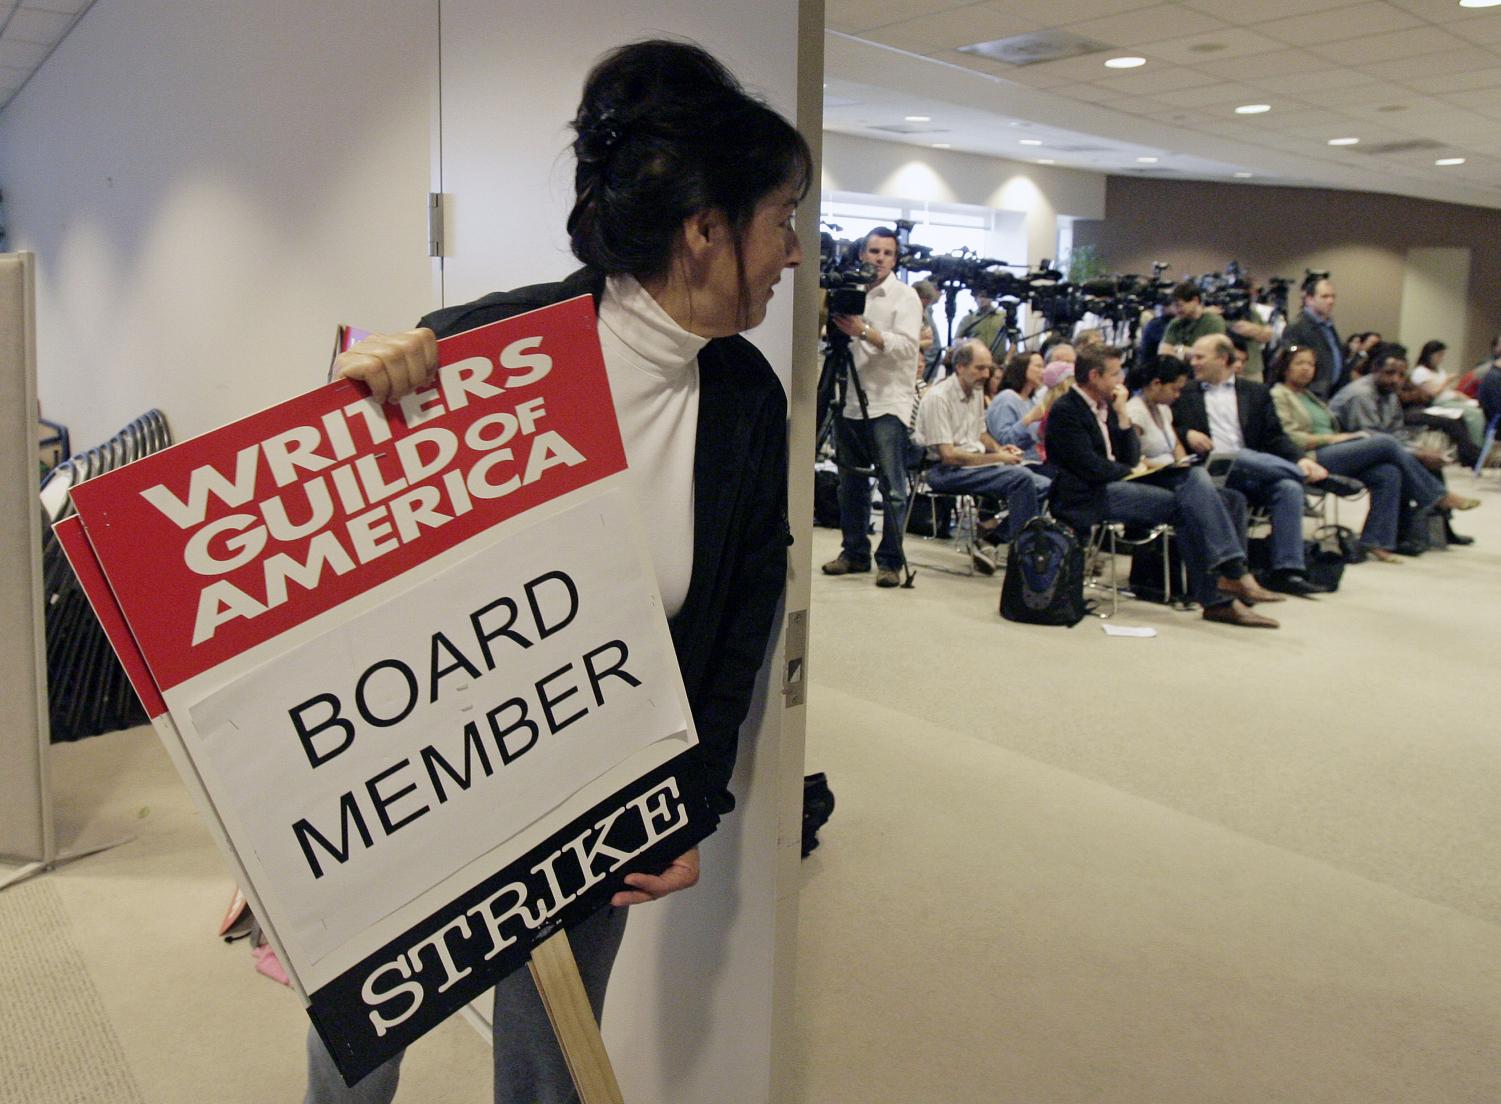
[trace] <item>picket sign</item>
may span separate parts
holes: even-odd
[[[592,301],[586,296],[442,340],[436,380],[395,404],[378,405],[362,385],[341,380],[75,487],[76,517],[57,531],[156,728],[343,1076],[351,1084],[527,962],[585,1104],[621,1099],[563,930],[606,903],[630,872],[658,872],[714,829],[686,763],[696,737],[637,512],[596,335]]]

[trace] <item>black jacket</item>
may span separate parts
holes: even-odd
[[[1083,536],[1090,527],[1106,519],[1106,485],[1124,478],[1134,468],[1140,457],[1140,440],[1134,428],[1121,428],[1113,410],[1107,420],[1114,460],[1108,456],[1095,413],[1085,398],[1075,389],[1071,389],[1054,402],[1047,415],[1045,441],[1047,461],[1058,469],[1050,493],[1051,512]]]
[[[1303,453],[1285,432],[1277,416],[1269,390],[1262,384],[1237,378],[1235,382],[1239,418],[1245,448],[1278,456],[1295,463],[1303,457]],[[1193,429],[1212,437],[1202,386],[1196,381],[1190,381],[1172,408],[1174,423],[1180,438],[1185,440],[1188,431]]]
[[[711,340],[699,353],[700,392],[694,470],[694,553],[688,593],[670,629],[699,741],[691,766],[703,797],[716,815],[735,806],[727,787],[736,759],[739,728],[746,716],[785,582],[789,531],[786,519],[787,446],[785,396],[779,380],[759,350],[739,335]],[[563,281],[494,293],[471,303],[437,310],[420,321],[441,338],[587,293],[598,303],[604,291],[604,275],[583,269]]]
[[[1285,329],[1281,339],[1281,348],[1295,345],[1312,349],[1316,358],[1316,370],[1314,378],[1309,385],[1309,390],[1319,397],[1326,400],[1349,380],[1345,379],[1344,346],[1335,330],[1336,344],[1340,351],[1337,356],[1330,348],[1322,329],[1306,311]]]

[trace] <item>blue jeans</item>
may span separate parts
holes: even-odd
[[[879,567],[895,570],[903,566],[902,533],[910,490],[908,470],[916,455],[906,427],[895,415],[883,415],[867,420],[838,417],[835,422],[835,448],[840,467],[839,502],[843,538],[842,557],[857,567],[868,565],[871,558],[869,531],[871,506],[868,477],[849,471],[847,466],[875,468],[883,503],[883,532],[874,558]]]
[[[1369,546],[1391,550],[1397,544],[1399,520],[1404,505],[1414,502],[1419,510],[1433,506],[1444,494],[1443,485],[1391,436],[1379,434],[1364,439],[1328,445],[1315,450],[1315,459],[1332,473],[1357,479],[1370,490],[1370,503],[1361,541]]]
[[[1181,472],[1165,473],[1149,482],[1143,480],[1110,482],[1106,487],[1107,520],[1133,525],[1152,526],[1166,522],[1174,525],[1194,598],[1205,608],[1230,600],[1217,589],[1217,575],[1226,563],[1244,557],[1244,499],[1238,495],[1222,495],[1202,468],[1191,468]],[[1239,518],[1232,515],[1231,508],[1238,508]]]
[[[1304,499],[1304,475],[1296,464],[1274,455],[1247,449],[1236,453],[1226,485],[1244,494],[1251,503],[1268,508],[1272,524],[1271,543],[1273,570],[1302,572],[1305,568],[1304,545],[1302,526]]]
[[[1047,477],[1023,465],[996,465],[965,467],[938,465],[928,470],[927,481],[932,490],[939,493],[984,495],[1004,500],[1007,504],[1008,514],[1002,536],[1007,541],[1013,539],[1025,523],[1038,515],[1051,482]]]
[[[495,986],[493,1020],[494,1104],[578,1104],[573,1082],[529,970],[524,967],[511,973]],[[307,1036],[308,1084],[304,1104],[389,1104],[395,1098],[403,1054],[397,1054],[352,1087],[346,1087],[319,1036],[310,1028]],[[628,910],[606,905],[568,930],[570,942],[596,1021],[602,1012],[609,975],[622,939]]]

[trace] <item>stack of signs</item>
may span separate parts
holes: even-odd
[[[334,383],[74,488],[78,519],[59,533],[176,766],[195,795],[340,1070],[351,1083],[523,963],[534,944],[605,902],[628,871],[659,870],[713,829],[702,801],[689,800],[684,757],[697,741],[639,523],[589,301],[586,296],[440,341],[440,369],[433,384],[383,408],[348,380]]]

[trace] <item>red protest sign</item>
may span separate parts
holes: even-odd
[[[392,578],[508,518],[624,469],[625,457],[610,407],[608,382],[599,351],[592,302],[583,297],[446,339],[439,346],[440,369],[434,384],[384,408],[369,398],[361,385],[338,381],[75,487],[73,501],[156,682],[164,691]]]

